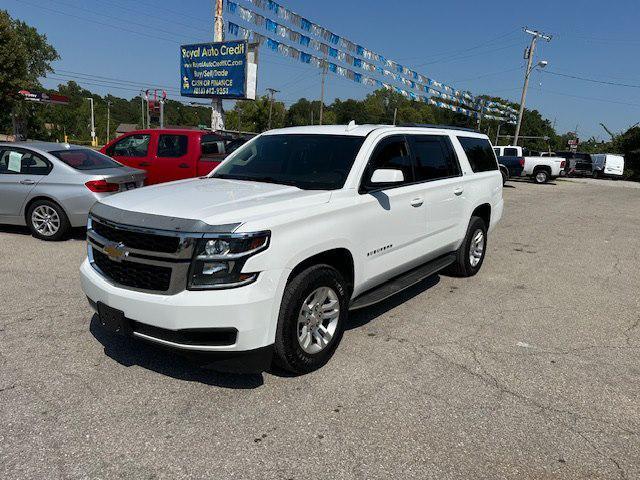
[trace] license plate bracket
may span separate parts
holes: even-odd
[[[124,312],[111,307],[101,302],[98,302],[98,314],[100,323],[104,329],[110,332],[125,336],[131,335],[132,331],[130,321],[125,317]]]

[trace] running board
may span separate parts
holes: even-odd
[[[371,306],[388,298],[418,283],[424,279],[437,273],[455,262],[456,258],[456,253],[451,253],[424,264],[390,280],[387,282],[364,293],[353,300],[350,305],[349,310],[356,310]]]

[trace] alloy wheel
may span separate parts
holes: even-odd
[[[312,354],[317,354],[326,348],[331,342],[336,332],[340,316],[340,305],[339,298],[335,291],[328,287],[320,287],[312,292],[303,302],[299,313],[297,325],[297,337],[300,346],[305,353]]]

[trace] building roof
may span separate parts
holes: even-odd
[[[139,129],[137,124],[133,124],[121,123],[123,124],[119,124],[116,130],[117,133],[128,133]]]

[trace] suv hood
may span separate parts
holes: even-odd
[[[293,186],[243,181],[207,178],[184,180],[132,190],[104,198],[99,202],[122,210],[169,217],[200,220],[210,225],[220,225],[234,223],[243,223],[250,220],[305,209],[311,206],[327,203],[332,195],[327,191],[305,191]]]

